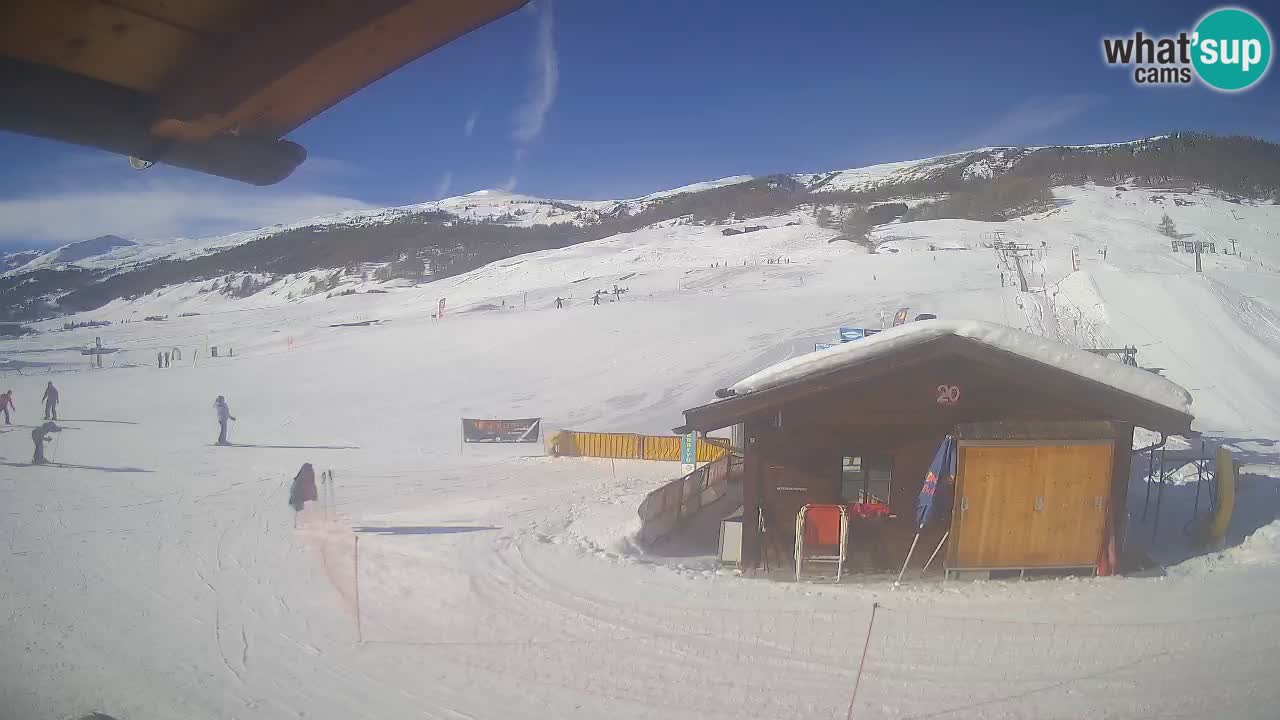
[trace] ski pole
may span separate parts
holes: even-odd
[[[329,470],[329,486],[330,508],[330,518],[336,518],[336,482],[334,474],[332,470]]]

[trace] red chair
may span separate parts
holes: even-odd
[[[797,513],[795,538],[796,580],[801,580],[804,561],[831,563],[836,563],[836,582],[840,581],[846,556],[847,544],[848,518],[846,507],[842,505],[830,504],[805,504]],[[805,556],[806,545],[814,550],[814,554]],[[834,550],[837,554],[829,554]]]

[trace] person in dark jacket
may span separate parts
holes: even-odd
[[[60,432],[61,428],[53,422],[48,421],[32,430],[32,437],[34,444],[34,452],[32,462],[33,465],[42,465],[48,462],[44,455],[44,443],[51,441],[50,434]]]
[[[313,467],[311,463],[304,463],[293,480],[290,493],[289,504],[297,513],[305,508],[305,501],[318,501],[318,495]]]
[[[163,357],[163,353],[159,352],[157,354],[157,368],[164,368]]]
[[[59,392],[50,380],[42,397],[45,404],[45,420],[57,420],[56,408],[59,401]]]
[[[555,300],[557,310],[563,308],[563,298],[559,297],[558,296]]]
[[[11,410],[16,412],[16,408],[13,402],[12,395],[12,390],[9,390],[0,395],[0,411],[3,411],[5,425],[11,425],[10,414]]]
[[[224,397],[219,395],[216,399],[214,404],[220,427],[220,433],[216,444],[224,446],[230,444],[227,438],[227,424],[228,420],[237,420],[234,416],[230,414],[229,408]]]

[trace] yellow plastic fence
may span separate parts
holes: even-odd
[[[680,461],[681,438],[677,436],[653,436],[625,433],[604,433],[562,430],[546,434],[545,442],[548,454],[559,456]],[[718,438],[698,438],[696,448],[696,458],[698,462],[711,462],[728,453],[729,441]]]

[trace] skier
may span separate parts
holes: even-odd
[[[615,285],[614,289],[615,301],[620,301],[620,297],[622,290]]]
[[[305,501],[318,501],[318,495],[312,463],[304,463],[295,477],[290,491],[289,504],[296,512],[301,512],[304,508]]]
[[[10,425],[10,410],[17,411],[13,402],[12,395],[13,390],[9,390],[0,395],[0,411],[3,411],[4,417],[5,425]]]
[[[600,292],[596,291],[593,297],[593,305],[600,305]]]
[[[157,368],[164,368],[163,361],[163,353],[158,351],[157,356]]]
[[[44,420],[57,420],[56,408],[59,401],[59,392],[50,380],[42,397],[45,404],[45,411]]]
[[[222,446],[231,445],[227,439],[227,424],[228,420],[237,420],[231,413],[223,395],[219,395],[216,399],[214,404],[220,427],[220,433],[216,444]]]
[[[164,366],[167,368],[171,366],[171,353],[167,352],[164,355]]]
[[[47,460],[44,456],[44,443],[52,441],[48,436],[52,433],[58,432],[62,429],[53,422],[48,421],[32,430],[32,437],[34,444],[34,452],[32,462],[33,465],[39,465],[46,464]]]
[[[559,297],[558,296],[555,300],[557,310],[563,308],[563,298]]]

